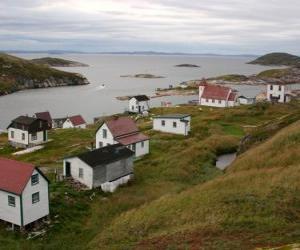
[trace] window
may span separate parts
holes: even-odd
[[[99,148],[102,148],[103,146],[103,142],[99,142]]]
[[[144,148],[144,141],[141,142],[141,147]]]
[[[218,101],[220,105],[222,102],[220,99],[219,101]]]
[[[11,131],[11,138],[14,138],[14,131]]]
[[[105,129],[102,130],[103,134],[103,138],[107,138],[107,130]]]
[[[39,127],[42,128],[42,124],[43,125],[41,120],[39,123]]]
[[[31,136],[32,141],[38,140],[37,139],[37,133],[33,133]]]
[[[131,109],[132,110],[134,110],[134,106],[132,104]]]
[[[273,90],[273,85],[270,85],[270,90]]]
[[[135,153],[136,148],[136,144],[132,144],[132,151],[134,151]]]
[[[84,172],[82,168],[79,168],[79,178],[83,178],[84,176]]]
[[[40,201],[40,197],[39,192],[32,194],[32,204],[38,203]]]
[[[15,207],[16,206],[15,197],[9,195],[8,198],[8,205],[12,207]]]
[[[25,140],[25,133],[22,133],[22,140]]]
[[[280,85],[279,87],[279,91],[281,91],[282,87]]]
[[[215,103],[215,99],[212,99],[212,102]]]
[[[173,128],[176,128],[177,126],[177,122],[173,122]]]
[[[165,120],[162,120],[161,123],[162,126],[165,126]]]
[[[31,176],[31,185],[33,186],[38,184],[39,182],[39,174],[35,174]]]

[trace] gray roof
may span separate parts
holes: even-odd
[[[159,115],[154,117],[154,118],[158,118],[171,119],[181,119],[191,116],[188,114],[167,114],[165,115]]]
[[[92,167],[96,167],[100,165],[103,165],[118,161],[122,159],[126,159],[133,156],[134,154],[135,153],[126,147],[119,144],[114,144],[116,145],[112,145],[90,151],[79,155],[74,157],[77,157],[83,161],[87,164]]]

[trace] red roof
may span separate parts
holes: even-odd
[[[81,125],[86,123],[86,122],[81,115],[77,115],[75,116],[69,117],[69,119],[72,123],[75,127],[76,126]]]
[[[121,142],[121,144],[126,146],[134,143],[141,142],[147,140],[149,140],[149,137],[141,133],[137,133],[135,134],[123,137],[116,139],[120,144]]]
[[[138,131],[138,129],[135,123],[131,118],[127,117],[118,117],[114,118],[105,122],[111,132],[113,136],[113,137],[117,137],[130,134],[137,133]]]
[[[26,163],[19,162],[17,161],[4,158],[0,158],[0,190],[1,190],[13,193],[19,195],[21,195],[25,187],[30,179],[32,174],[35,169],[33,165]]]
[[[228,101],[235,101],[237,94],[233,92],[231,92],[229,96]]]
[[[50,114],[47,110],[46,112],[43,112],[35,113],[36,118],[38,118],[44,120],[45,120],[50,124],[52,123],[52,119]]]
[[[205,85],[203,93],[201,97],[201,98],[210,99],[223,100],[227,100],[228,97],[231,90],[230,88],[218,85]]]

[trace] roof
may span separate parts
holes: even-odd
[[[138,101],[149,101],[150,100],[148,96],[144,95],[138,95],[136,96],[132,96],[130,99],[134,98]]]
[[[117,137],[131,134],[139,132],[138,128],[134,121],[131,118],[127,117],[115,117],[115,118],[105,121],[105,123],[111,132],[113,136],[113,137]]]
[[[223,100],[227,100],[228,97],[231,91],[232,90],[228,87],[226,87],[218,85],[204,85],[204,89],[201,98],[210,99]]]
[[[48,121],[48,123],[52,123],[52,118],[50,114],[50,112],[46,111],[45,112],[41,112],[35,113],[36,118],[42,119]]]
[[[8,128],[12,127],[13,128],[20,129],[26,131],[32,132],[36,132],[50,129],[47,121],[42,119],[25,116],[20,116],[13,120],[12,121],[8,127]]]
[[[231,92],[228,98],[228,101],[235,101],[237,94],[233,92]]]
[[[114,144],[116,145],[112,145],[105,147],[101,148],[81,154],[74,157],[77,157],[87,164],[93,168],[102,165],[110,163],[131,157],[135,154],[135,153],[126,147],[119,144]]]
[[[72,123],[75,127],[76,126],[81,125],[86,123],[86,122],[81,115],[77,115],[75,116],[69,117],[69,119]]]
[[[154,119],[157,118],[172,119],[181,119],[191,116],[188,114],[167,114],[165,115],[161,115],[154,117]]]
[[[30,178],[35,168],[33,165],[26,163],[19,162],[14,160],[4,158],[0,158],[0,189],[4,191],[5,191],[19,195],[22,194],[22,193]]]
[[[126,146],[131,144],[144,141],[149,140],[149,137],[141,133],[137,133],[135,134],[123,137],[117,138],[116,140],[121,144]]]

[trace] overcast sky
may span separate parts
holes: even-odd
[[[281,51],[300,54],[300,0],[294,0],[187,0],[0,0],[0,50],[75,50],[92,52],[125,51],[151,51],[205,53],[241,54],[260,54],[273,51]]]

